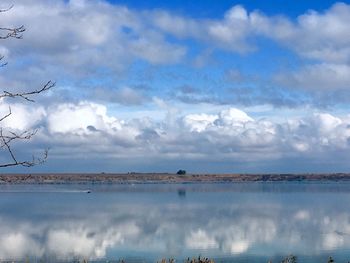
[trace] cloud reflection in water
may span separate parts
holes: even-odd
[[[285,255],[290,253],[305,255],[319,254],[331,250],[350,248],[350,206],[348,193],[294,192],[285,193],[281,192],[257,191],[243,193],[232,191],[223,191],[203,192],[187,191],[186,198],[179,198],[176,191],[155,192],[149,191],[100,192],[89,195],[82,193],[1,193],[0,206],[0,259],[18,259],[28,257],[54,257],[64,259],[79,257],[92,259],[117,257],[131,255],[145,255],[186,257],[201,254],[212,256],[263,255],[269,256],[278,254]]]

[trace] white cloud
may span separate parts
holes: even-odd
[[[239,21],[244,22],[243,38],[247,38],[251,36],[264,36],[281,43],[304,57],[330,63],[346,63],[350,62],[350,49],[349,47],[350,41],[348,24],[350,23],[350,6],[344,3],[336,3],[328,9],[323,12],[318,12],[311,10],[298,16],[296,22],[282,15],[274,16],[268,16],[258,11],[254,11],[249,13],[242,6],[236,6],[227,12],[223,21],[234,21],[236,25],[239,25]],[[235,30],[237,30],[234,26],[230,27],[221,27],[219,28],[222,33],[223,39],[230,40],[230,35],[234,35]]]
[[[314,59],[330,62],[350,62],[350,38],[348,25],[350,22],[350,6],[344,3],[336,3],[329,9],[321,13],[315,11],[311,11],[298,17],[297,22],[293,27],[293,29],[288,35],[284,36],[275,35],[275,37],[296,51],[303,56]]]
[[[51,70],[54,76],[61,74],[65,76],[69,75],[74,78],[81,78],[96,72],[101,68],[109,68],[114,74],[124,69],[132,62],[139,59],[144,60],[152,64],[168,64],[179,62],[186,54],[186,47],[175,44],[166,40],[164,35],[154,29],[138,12],[130,10],[126,7],[110,4],[105,1],[41,1],[19,1],[12,10],[1,14],[3,23],[9,26],[24,24],[27,30],[24,34],[24,40],[20,41],[13,40],[3,41],[1,49],[11,50],[11,59],[31,58],[33,65],[50,65],[45,71]]]
[[[55,152],[59,155],[65,155],[75,158],[82,156],[86,158],[95,158],[97,154],[106,158],[122,157],[127,158],[170,158],[207,159],[214,161],[212,157],[234,161],[245,160],[253,161],[271,160],[281,160],[285,158],[305,156],[319,160],[330,157],[333,151],[349,151],[350,126],[350,116],[338,116],[323,112],[318,112],[300,117],[290,117],[286,120],[280,119],[252,117],[243,111],[236,108],[229,108],[220,111],[216,114],[203,112],[187,114],[169,106],[160,110],[164,112],[163,119],[153,119],[152,116],[146,118],[142,116],[131,119],[121,119],[117,117],[118,113],[111,113],[106,106],[88,101],[77,103],[65,103],[51,106],[47,108],[39,107],[38,111],[26,112],[26,108],[11,117],[13,121],[5,123],[12,129],[22,128],[22,119],[27,121],[26,128],[40,128],[40,132],[35,139],[36,144],[49,144],[55,159]],[[29,115],[36,116],[37,120],[31,124]],[[171,107],[171,113],[166,112]]]
[[[121,128],[121,124],[116,118],[108,116],[106,107],[102,105],[91,103],[86,102],[82,102],[77,105],[71,104],[63,104],[53,109],[49,112],[47,120],[48,124],[48,128],[51,133],[85,133],[89,131],[88,127],[91,126],[98,130],[108,131],[113,129],[120,130]]]
[[[253,41],[248,41],[248,38],[255,37],[264,36],[279,42],[296,52],[303,57],[315,59],[326,62],[340,63],[349,62],[350,58],[350,41],[348,24],[350,23],[350,6],[344,3],[336,3],[329,9],[321,13],[311,10],[304,14],[298,16],[295,22],[288,18],[283,16],[267,16],[258,11],[249,12],[243,7],[239,5],[234,6],[225,13],[223,19],[211,20],[207,19],[197,20],[190,18],[182,17],[163,12],[154,14],[154,22],[160,29],[173,34],[179,37],[191,37],[196,39],[205,40],[216,46],[239,52],[247,52],[255,49]]]
[[[331,115],[331,114],[326,113],[323,113],[315,115],[318,126],[319,124],[319,129],[321,133],[325,134],[329,134],[330,133],[340,125],[343,123],[341,119]]]
[[[184,121],[185,126],[189,128],[190,131],[195,131],[199,132],[203,131],[210,125],[214,125],[214,121],[218,119],[218,116],[216,115],[200,114],[190,114],[185,116],[183,121]]]
[[[253,121],[254,120],[250,117],[244,112],[238,109],[234,108],[230,108],[226,110],[223,110],[220,114],[218,121],[218,124],[225,126],[237,126],[235,125],[241,126],[245,124],[246,123]]]
[[[252,17],[241,5],[234,6],[225,13],[222,20],[217,20],[203,19],[201,20],[178,16],[164,11],[160,12],[151,13],[151,18],[156,26],[163,31],[173,34],[180,38],[192,38],[209,43],[223,49],[240,53],[245,53],[254,49],[253,45],[249,43],[246,39],[252,32]]]
[[[107,65],[117,67],[122,67],[124,62],[134,58],[142,58],[149,62],[157,64],[179,62],[186,53],[186,48],[167,41],[163,32],[169,33],[179,38],[192,38],[210,43],[215,46],[238,52],[246,52],[255,49],[255,43],[249,39],[261,36],[268,37],[281,43],[294,50],[302,56],[330,63],[349,62],[350,53],[348,31],[350,8],[347,4],[341,3],[334,4],[331,8],[321,13],[310,11],[299,16],[295,22],[283,16],[267,16],[258,11],[248,12],[243,6],[237,5],[229,9],[224,15],[222,19],[197,19],[176,15],[163,10],[138,12],[123,6],[113,5],[103,1],[94,2],[82,1],[21,1],[9,12],[2,14],[3,23],[10,25],[25,24],[27,29],[25,36],[25,41],[11,41],[11,45],[3,41],[3,44],[18,48],[26,47],[28,52],[43,55],[47,63],[50,59],[49,55],[56,54],[55,60],[73,64],[91,63],[98,65]]]
[[[31,128],[36,126],[41,120],[45,118],[46,114],[45,108],[41,106],[35,107],[29,107],[33,105],[27,104],[22,104],[18,103],[12,104],[5,103],[3,99],[0,103],[0,116],[2,117],[9,113],[9,106],[11,109],[11,115],[2,122],[2,127],[9,127],[15,130],[27,130]]]

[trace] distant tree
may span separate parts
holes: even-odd
[[[186,171],[184,170],[178,170],[177,173],[179,175],[185,175],[186,173]]]
[[[0,168],[8,167],[13,166],[21,166],[30,167],[44,162],[47,158],[48,154],[48,149],[44,150],[43,156],[38,158],[33,155],[31,160],[20,160],[17,158],[12,146],[15,141],[25,140],[29,140],[36,134],[37,130],[24,130],[20,132],[16,132],[11,130],[6,129],[3,125],[3,121],[8,118],[12,115],[11,107],[9,106],[7,113],[0,117],[0,150],[6,152],[9,158],[9,161],[4,161],[4,163],[0,163]],[[0,94],[0,103],[3,103],[5,98],[14,99],[21,99],[28,102],[34,102],[33,96],[37,95],[50,89],[55,86],[55,83],[50,80],[44,85],[40,88],[29,91],[17,92],[12,92],[8,90],[3,90]],[[24,26],[22,25],[18,27],[0,27],[0,40],[4,40],[12,38],[17,39],[22,39],[23,34],[25,30]],[[0,55],[0,67],[3,67],[7,65],[7,62],[3,62],[4,56]],[[9,8],[4,9],[0,9],[0,13],[8,12],[14,6],[10,6]]]

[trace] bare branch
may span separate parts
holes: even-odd
[[[32,161],[22,161],[17,159],[16,155],[11,146],[14,141],[19,140],[30,140],[37,132],[37,130],[30,131],[26,130],[19,133],[6,130],[5,133],[3,129],[0,125],[0,149],[6,151],[10,161],[0,164],[0,168],[15,166],[19,166],[30,167],[35,165],[44,163],[46,161],[48,154],[48,149],[45,150],[43,156],[39,158],[32,155]],[[5,90],[3,93],[0,93],[0,103],[2,98],[19,98],[23,99],[27,101],[34,102],[33,96],[39,94],[48,90],[54,87],[55,83],[50,80],[42,88],[26,92],[20,92],[16,93]],[[0,27],[0,40],[8,39],[9,38],[22,39],[23,33],[25,32],[25,28],[23,25],[18,27]],[[12,114],[11,107],[9,107],[9,112],[0,118],[0,123],[7,118]],[[0,68],[6,66],[8,62],[1,63],[5,57],[0,55]],[[0,13],[6,12],[13,8],[13,5],[9,7],[4,9],[0,9]]]
[[[41,158],[35,158],[34,155],[32,161],[19,161],[21,162],[16,161],[4,164],[0,164],[0,168],[2,168],[14,166],[18,166],[31,167],[33,166],[42,164],[46,162],[48,155],[48,150],[47,148],[44,152],[43,157]]]
[[[5,139],[3,136],[3,132],[1,128],[0,133],[0,135],[3,143],[4,145],[7,149],[11,157],[14,161],[16,163],[18,163],[13,153],[9,144]]]
[[[0,128],[0,132],[1,148],[5,148],[9,154],[12,161],[13,162],[6,163],[4,164],[0,164],[0,168],[14,166],[20,165],[21,166],[29,167],[40,164],[44,163],[46,161],[48,154],[48,150],[47,148],[44,152],[43,157],[39,158],[38,158],[34,156],[32,157],[32,161],[18,161],[11,147],[10,142],[16,139],[24,139],[28,140],[29,139],[34,135],[35,135],[36,131],[32,132],[28,132],[28,131],[24,132],[20,135],[15,134],[17,133],[10,132],[11,136],[5,135],[3,134],[3,130],[4,129]]]
[[[12,114],[10,105],[9,107],[9,113],[5,115],[1,118],[0,117],[0,122],[7,118]]]
[[[0,67],[3,67],[7,65],[9,63],[5,62],[1,64],[0,63]],[[0,57],[0,61],[4,59],[4,57],[2,54]]]
[[[32,130],[34,131],[25,131],[20,134],[19,134],[9,131],[9,135],[5,135],[3,134],[0,136],[4,139],[6,139],[6,142],[9,143],[14,140],[30,140],[37,132],[37,130]],[[4,146],[4,144],[0,144],[0,148],[3,148]]]
[[[15,6],[13,5],[12,5],[9,7],[4,9],[0,9],[0,13],[9,11],[11,9]]]
[[[0,31],[4,32],[3,33],[3,35],[0,35],[0,40],[11,38],[22,39],[23,37],[23,33],[25,30],[24,26],[23,25],[18,27],[12,28],[0,27]]]
[[[28,96],[41,93],[50,89],[54,87],[55,86],[55,82],[53,82],[50,80],[40,89],[34,90],[29,92],[11,93],[13,92],[3,91],[3,94],[0,95],[0,98],[8,97],[12,98],[17,97],[19,97],[31,102],[33,102],[35,101]]]

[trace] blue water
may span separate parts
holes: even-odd
[[[48,261],[81,259],[96,260],[113,260],[124,259],[128,262],[154,262],[164,257],[174,257],[181,260],[190,257],[203,256],[213,258],[218,262],[280,262],[283,257],[292,254],[297,256],[299,262],[326,262],[330,255],[338,262],[348,262],[350,258],[350,183],[339,182],[329,183],[290,183],[189,184],[105,185],[101,184],[89,185],[0,185],[0,260],[20,260],[29,259],[33,261],[44,260]]]

